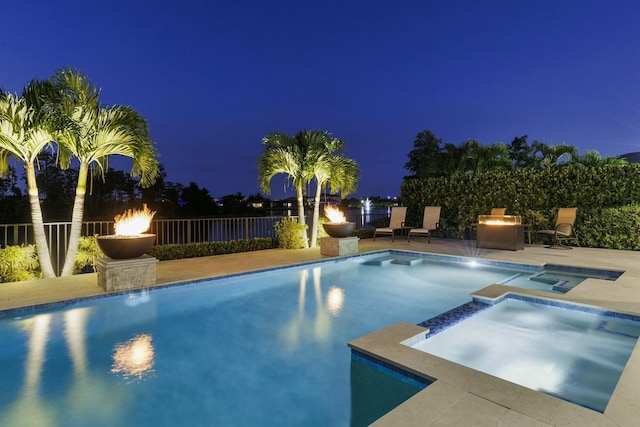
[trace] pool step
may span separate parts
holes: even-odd
[[[363,263],[365,265],[386,266],[392,264],[407,265],[412,266],[423,262],[422,258],[395,257],[391,256],[385,256],[368,260]]]
[[[541,272],[536,274],[529,277],[529,280],[531,280],[551,285],[553,290],[565,293],[574,288],[577,285],[571,283],[567,280],[562,280],[557,278],[553,276],[553,274],[546,271]]]

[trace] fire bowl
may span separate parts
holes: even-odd
[[[156,234],[142,234],[138,235],[120,235],[98,236],[97,243],[99,247],[106,256],[113,259],[126,259],[137,258],[149,251],[156,238]]]
[[[350,237],[352,233],[355,229],[355,222],[344,222],[342,223],[327,223],[323,224],[323,228],[328,235],[335,238],[339,238]]]

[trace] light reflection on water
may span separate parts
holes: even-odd
[[[155,354],[151,335],[145,334],[141,334],[126,342],[117,343],[114,347],[113,362],[111,372],[122,375],[126,380],[134,376],[138,380],[142,380],[148,375],[153,372],[154,360]]]

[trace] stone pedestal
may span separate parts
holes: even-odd
[[[331,256],[342,256],[351,255],[359,253],[359,238],[357,237],[333,238],[335,237],[325,237],[320,239],[320,247],[322,255]]]
[[[140,257],[132,259],[123,259],[99,258],[96,262],[96,266],[99,286],[108,292],[119,291],[125,291],[149,287],[156,284],[156,263],[158,262],[156,258],[148,255],[144,255]]]

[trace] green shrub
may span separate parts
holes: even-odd
[[[39,263],[35,245],[23,245],[19,246],[8,246],[0,250],[0,282],[16,282],[37,279],[41,277],[39,270]]]
[[[578,210],[576,222],[576,232],[579,237],[579,241],[582,246],[601,248],[632,250],[640,250],[640,206],[636,205],[616,208],[595,208]]]
[[[231,241],[211,242],[180,244],[153,246],[149,252],[149,255],[153,256],[160,261],[209,256],[253,251],[278,248],[278,239],[270,238],[255,238],[257,239]]]
[[[306,225],[299,224],[295,218],[284,218],[275,224],[275,229],[279,242],[280,248],[291,249],[300,249],[305,247],[305,235]]]
[[[97,244],[97,235],[92,236],[84,236],[80,237],[78,248],[74,265],[74,274],[89,270],[95,271],[95,262],[97,258],[104,257],[104,255]]]
[[[489,213],[492,207],[506,207],[508,214],[521,215],[524,223],[531,225],[532,230],[553,228],[558,207],[578,207],[578,216],[575,224],[580,236],[580,245],[585,246],[622,249],[636,249],[635,237],[640,231],[632,222],[636,215],[627,209],[640,203],[640,164],[629,164],[624,166],[582,167],[559,167],[541,171],[527,169],[510,172],[489,172],[455,179],[441,178],[405,180],[401,186],[401,198],[407,207],[407,224],[421,223],[424,206],[437,205],[442,207],[441,215],[442,233],[445,238],[468,238],[472,223],[477,222],[478,215]]]

